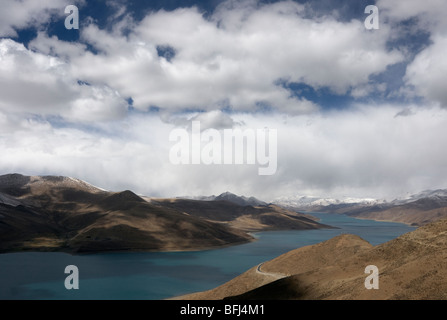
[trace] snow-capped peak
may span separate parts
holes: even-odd
[[[354,204],[369,205],[373,205],[387,202],[384,200],[380,200],[372,198],[360,198],[346,197],[341,199],[327,198],[322,198],[314,196],[298,196],[280,197],[273,201],[274,204],[291,207],[303,208],[305,207],[320,206],[324,206],[344,204]]]

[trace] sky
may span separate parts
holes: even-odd
[[[111,191],[131,190],[139,194],[157,197],[216,195],[226,191],[270,201],[277,198],[307,195],[338,198],[355,197],[392,199],[428,189],[447,188],[447,89],[447,23],[445,17],[447,6],[444,0],[329,0],[269,1],[249,0],[165,1],[3,0],[0,17],[0,174],[53,175],[73,176]],[[259,175],[259,163],[174,163],[170,157],[174,146],[188,146],[187,140],[169,140],[174,130],[182,130],[193,138],[193,121],[200,121],[202,133],[243,130],[257,133],[267,129],[276,131],[275,150],[276,169],[273,174]],[[370,4],[378,8],[379,29],[366,28],[365,21],[371,13],[364,10]],[[71,4],[79,10],[79,29],[66,28],[73,12],[64,10]]]

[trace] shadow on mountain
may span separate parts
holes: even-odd
[[[320,224],[306,216],[274,206],[258,206],[240,205],[227,201],[209,201],[160,199],[147,201],[129,190],[118,192],[110,192],[100,189],[80,180],[67,177],[40,176],[28,177],[17,174],[0,176],[0,252],[25,251],[61,251],[81,253],[136,250],[147,251],[199,250],[243,243],[255,240],[247,231],[257,231],[286,228],[293,229],[310,229],[328,227]]]

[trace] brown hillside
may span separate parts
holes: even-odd
[[[226,201],[205,201],[153,199],[146,200],[128,190],[121,192],[109,192],[95,187],[81,180],[66,177],[40,176],[27,177],[17,174],[0,176],[0,252],[8,252],[28,250],[37,251],[62,251],[79,253],[130,250],[159,251],[198,250],[236,244],[255,240],[247,231],[279,229],[311,229],[327,227],[305,216],[273,206],[262,206],[256,207],[239,205]]]
[[[257,231],[276,230],[286,229],[289,230],[302,230],[322,228],[333,228],[330,226],[324,225],[317,222],[311,216],[287,210],[275,205],[265,205],[259,206],[243,205],[239,205],[232,202],[220,200],[218,201],[205,201],[182,199],[157,199],[150,202],[156,204],[182,212],[186,214],[204,219],[208,221],[227,225],[231,227],[249,232]]]
[[[252,237],[246,233],[221,224],[213,223],[172,209],[149,203],[131,191],[117,192],[108,192],[94,187],[80,180],[63,177],[26,177],[19,175],[0,176],[0,189],[6,202],[0,203],[0,252],[7,252],[28,250],[37,251],[61,251],[82,253],[91,252],[129,250],[161,251],[202,249],[251,241]]]
[[[185,296],[189,299],[220,299],[224,298],[253,299],[364,299],[372,300],[381,299],[447,299],[447,271],[445,267],[447,260],[447,219],[426,225],[386,243],[374,247],[357,236],[349,235],[342,235],[318,244],[294,250],[263,264],[260,269],[264,274],[264,279],[260,278],[263,274],[257,272],[258,268],[251,269],[242,275],[215,289],[206,292]],[[367,276],[364,272],[367,265],[376,265],[379,270],[379,289],[365,289],[364,282]],[[283,278],[275,279],[271,274],[282,274]]]

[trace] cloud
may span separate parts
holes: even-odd
[[[238,124],[229,116],[231,115],[226,114],[219,110],[215,110],[204,113],[200,113],[189,120],[192,121],[199,121],[201,126],[201,130],[205,130],[209,128],[217,129],[217,130],[229,128],[234,128],[232,127]]]
[[[206,18],[194,7],[166,11],[162,10],[150,13],[139,23],[127,18],[109,30],[104,30],[92,23],[81,29],[81,40],[94,48],[94,52],[79,53],[79,47],[71,46],[57,39],[40,36],[32,43],[33,47],[65,57],[69,60],[73,76],[93,84],[104,84],[116,90],[122,97],[132,97],[134,107],[143,110],[153,106],[172,111],[196,109],[206,111],[224,108],[229,108],[235,111],[252,111],[270,109],[289,114],[300,114],[318,111],[318,106],[305,98],[294,95],[279,83],[296,82],[305,83],[316,88],[325,87],[339,94],[344,94],[364,92],[370,81],[370,76],[385,71],[386,67],[402,60],[402,56],[399,52],[386,49],[386,35],[391,31],[385,27],[378,33],[366,32],[362,21],[339,22],[330,15],[311,19],[304,13],[303,6],[290,1],[262,5],[244,1],[235,6],[220,6],[212,16]],[[174,56],[167,59],[156,52],[159,47],[169,47],[175,52]]]
[[[414,115],[414,111],[411,108],[407,107],[397,113],[396,114],[394,117],[396,118],[397,117],[405,117],[409,116]]]
[[[22,172],[26,174],[53,174],[75,176],[107,189],[116,190],[131,189],[142,194],[159,196],[204,195],[230,191],[269,200],[283,195],[310,194],[333,196],[391,196],[428,188],[445,187],[446,167],[446,112],[447,99],[443,85],[447,68],[443,58],[447,45],[439,2],[430,0],[436,9],[418,7],[416,3],[408,8],[397,0],[396,7],[377,1],[384,18],[379,31],[365,30],[362,19],[342,19],[332,13],[313,15],[309,7],[291,1],[263,4],[257,1],[227,1],[206,17],[196,7],[150,12],[141,20],[135,22],[119,3],[111,26],[102,30],[91,18],[80,28],[80,42],[68,42],[47,34],[42,28],[64,1],[48,0],[39,5],[24,0],[20,9],[15,8],[17,2],[7,2],[11,7],[11,18],[0,12],[0,33],[13,36],[18,29],[33,26],[40,30],[27,47],[11,39],[0,39],[0,169],[4,172]],[[169,162],[169,133],[175,128],[188,126],[191,120],[200,120],[203,128],[277,129],[278,135],[278,167],[275,175],[258,176],[258,165],[174,165]],[[403,46],[393,50],[389,40],[395,39],[394,26],[417,15],[415,30],[429,32],[431,43],[410,55]],[[329,111],[289,89],[295,82],[319,92],[350,96],[368,103]],[[392,72],[397,64],[401,65],[400,79],[405,86],[395,89],[409,97],[419,96],[425,99],[420,103],[391,105],[377,102],[374,93],[385,93],[388,82],[377,80],[383,72]],[[135,110],[128,112],[128,100]]]
[[[50,37],[44,32],[40,31],[34,39],[28,44],[28,48],[33,51],[50,56],[57,57],[63,61],[68,63],[71,56],[79,56],[84,54],[87,49],[87,45],[77,42],[71,42],[59,41],[58,37],[54,35]]]
[[[439,103],[442,107],[447,107],[447,94],[444,89],[443,83],[447,81],[447,64],[444,57],[447,49],[447,23],[445,17],[445,10],[446,6],[445,1],[439,0],[418,1],[414,0],[406,1],[408,0],[389,1],[379,0],[377,5],[390,22],[397,26],[396,31],[402,30],[401,25],[411,23],[411,30],[413,35],[423,32],[428,33],[429,39],[429,43],[417,52],[413,52],[410,56],[413,60],[409,61],[404,79],[407,86],[406,90],[410,95],[415,94],[427,101]]]
[[[447,24],[445,18],[445,1],[441,0],[428,0],[424,1],[412,0],[396,0],[392,1],[382,0],[378,0],[376,4],[382,14],[389,18],[391,22],[396,22],[416,18],[416,20],[412,20],[412,22],[418,24],[419,27],[432,32],[445,32]]]
[[[123,117],[127,110],[127,103],[116,91],[105,85],[90,86],[79,83],[77,79],[72,76],[67,63],[56,57],[29,50],[25,46],[10,39],[2,39],[0,43],[0,91],[0,109],[12,113],[60,116],[70,121],[90,122],[100,120],[109,120]]]
[[[72,4],[82,5],[85,1],[81,0],[43,0],[39,1],[29,0],[23,0],[19,1],[15,0],[3,0],[1,4],[0,17],[0,37],[18,37],[17,31],[21,29],[33,28],[39,28],[43,26],[54,17],[61,17],[65,14],[64,10],[67,5]]]
[[[445,86],[447,79],[447,62],[445,58],[445,54],[447,51],[447,34],[445,35],[439,35],[432,37],[433,44],[419,53],[415,58],[413,62],[408,66],[405,77],[407,84],[414,86],[418,94],[426,99],[440,103],[440,105],[447,108],[447,92]]]
[[[434,107],[430,108],[412,107],[415,112],[405,117],[395,117],[396,113],[404,107],[387,105],[375,106],[363,106],[341,112],[296,116],[270,115],[239,113],[231,116],[241,129],[260,129],[267,127],[278,131],[278,171],[272,176],[258,176],[258,165],[174,165],[169,162],[169,151],[174,143],[169,141],[169,133],[176,127],[162,121],[155,115],[132,115],[117,123],[104,123],[96,130],[84,130],[74,127],[55,128],[47,121],[39,119],[22,120],[19,130],[1,133],[0,146],[2,153],[0,164],[2,172],[23,172],[29,174],[59,174],[79,177],[103,188],[114,190],[131,189],[141,194],[157,196],[202,195],[217,194],[228,190],[239,194],[252,195],[268,200],[281,196],[300,194],[331,196],[392,197],[429,188],[445,188],[447,152],[444,147],[447,142],[447,111]],[[0,115],[0,122],[6,120]]]

